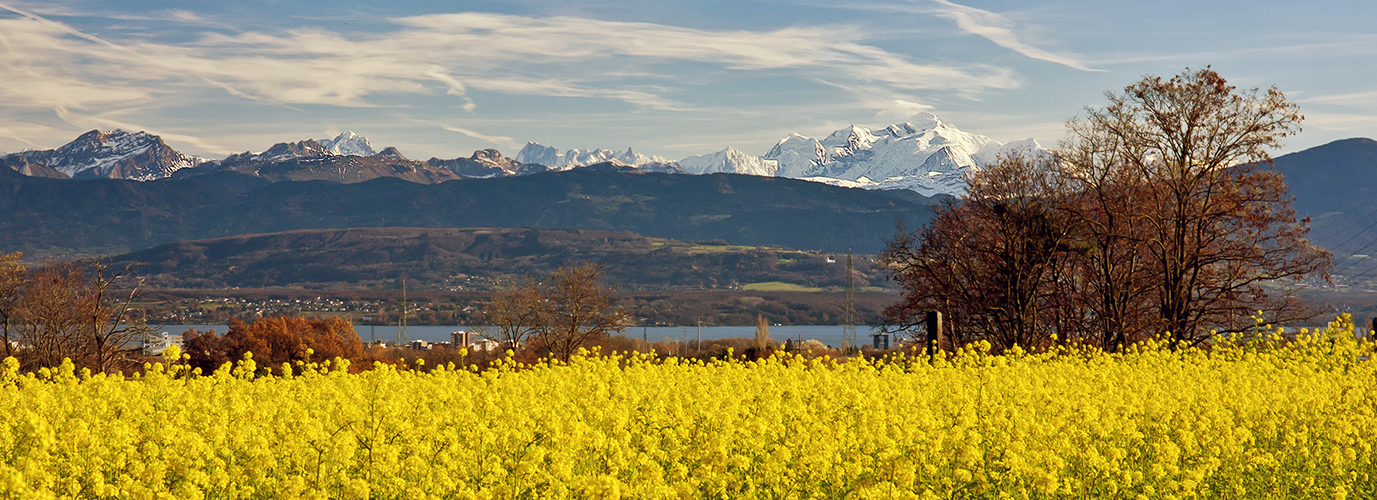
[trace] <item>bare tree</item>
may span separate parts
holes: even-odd
[[[0,308],[5,309],[5,337],[7,353],[17,356],[29,369],[56,366],[68,358],[78,366],[100,372],[114,371],[132,359],[131,354],[138,350],[137,342],[150,331],[147,327],[127,316],[131,304],[139,296],[139,282],[132,280],[133,266],[127,267],[117,272],[110,272],[110,266],[100,259],[49,262],[31,271],[14,270],[15,263],[0,271]],[[115,286],[129,286],[117,294]]]
[[[87,330],[88,312],[95,308],[88,278],[81,263],[69,261],[48,263],[31,272],[23,284],[18,314],[21,319],[19,323],[19,359],[27,369],[58,366],[65,358],[84,366],[86,362],[82,341]]]
[[[16,327],[17,316],[21,298],[22,286],[27,277],[27,269],[19,262],[23,255],[18,252],[0,255],[0,342],[3,342],[4,356],[9,357],[14,355],[14,348],[17,341],[17,331],[12,337],[12,328]]]
[[[1069,218],[1079,221],[1074,248],[1078,254],[1080,295],[1079,302],[1089,316],[1082,326],[1082,341],[1111,351],[1148,336],[1157,325],[1150,304],[1153,274],[1143,247],[1148,239],[1139,209],[1148,193],[1141,178],[1124,167],[1122,147],[1123,140],[1102,127],[1092,127],[1084,122],[1072,121],[1067,123],[1068,135],[1058,152],[1060,173],[1066,183],[1068,200],[1062,205]]]
[[[143,281],[133,274],[138,266],[133,264],[127,265],[121,270],[111,272],[109,265],[100,258],[89,260],[92,271],[91,291],[94,295],[89,312],[89,336],[84,342],[86,350],[95,357],[90,367],[100,372],[110,372],[129,360],[129,355],[141,349],[136,343],[150,335],[153,331],[147,325],[128,316],[129,308],[139,296]],[[113,287],[120,283],[129,287],[117,295]]]
[[[550,302],[546,300],[537,284],[531,280],[525,280],[514,287],[494,293],[490,301],[483,310],[483,318],[487,324],[479,328],[479,333],[486,338],[502,343],[508,349],[516,350],[531,337],[540,333],[552,314]]]
[[[565,361],[578,349],[605,338],[612,332],[621,332],[630,321],[630,317],[617,306],[613,288],[602,283],[603,267],[589,263],[576,266],[564,266],[553,272],[549,280],[539,288],[549,307],[547,321],[541,323],[540,338],[553,355]]]

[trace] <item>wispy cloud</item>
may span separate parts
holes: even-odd
[[[1372,134],[1377,128],[1377,117],[1369,114],[1334,113],[1320,113],[1306,112],[1304,125],[1308,128],[1313,127],[1323,130],[1367,134]]]
[[[938,5],[938,15],[955,21],[959,28],[969,33],[983,37],[1000,46],[1031,58],[1063,65],[1079,70],[1095,72],[1104,70],[1092,68],[1072,57],[1055,53],[1035,47],[1021,41],[1012,28],[1016,24],[1002,15],[984,10],[957,4],[947,0],[929,0]]]
[[[496,14],[466,13],[393,19],[398,29],[384,33],[345,34],[319,29],[301,29],[280,33],[250,32],[234,34],[207,33],[194,43],[174,45],[145,41],[120,45],[44,17],[0,4],[23,17],[0,20],[5,48],[0,63],[22,71],[28,78],[6,78],[10,105],[79,107],[103,102],[149,100],[146,87],[176,92],[173,82],[215,87],[236,96],[284,103],[366,107],[374,95],[442,93],[463,98],[463,108],[473,109],[470,90],[526,95],[578,97],[618,100],[640,107],[669,110],[687,109],[664,88],[644,85],[645,73],[672,79],[684,77],[672,62],[703,63],[727,71],[761,71],[826,72],[830,77],[900,89],[958,89],[967,91],[1018,86],[1010,71],[989,66],[928,64],[861,43],[861,33],[846,27],[812,27],[762,31],[706,31],[662,25],[562,17],[538,18]],[[35,88],[55,77],[61,81],[47,90]],[[63,102],[78,95],[83,102]]]
[[[1358,92],[1326,95],[1311,97],[1300,99],[1301,103],[1309,103],[1352,106],[1357,106],[1370,108],[1377,107],[1377,90],[1370,90]]]
[[[485,134],[473,130],[444,123],[401,116],[403,118],[414,123],[435,126],[451,132],[457,133],[493,144],[501,147],[513,149],[519,148],[522,145],[516,139],[509,137]]]
[[[118,115],[128,111],[124,110],[105,114],[89,115],[78,113],[59,107],[54,110],[58,117],[66,122],[84,129],[90,128],[107,129],[122,129],[130,131],[144,131],[167,140],[190,144],[203,151],[219,154],[227,154],[232,152],[221,145],[208,141],[196,136],[174,132],[174,131],[151,128],[120,119]]]

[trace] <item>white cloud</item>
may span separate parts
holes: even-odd
[[[1299,101],[1303,103],[1308,103],[1364,107],[1368,108],[1377,107],[1377,90],[1371,90],[1358,92],[1318,96],[1300,99]]]
[[[1103,71],[1090,67],[1070,56],[1058,54],[1029,45],[1021,41],[1012,28],[1015,24],[1003,16],[995,13],[954,3],[948,0],[930,0],[940,6],[938,15],[955,21],[960,29],[985,38],[1000,46],[1016,52],[1027,57],[1063,65],[1083,71]]]
[[[427,94],[439,91],[465,99],[465,108],[472,109],[471,89],[514,94],[612,99],[651,109],[678,110],[689,108],[662,88],[643,85],[645,73],[672,80],[684,77],[674,63],[702,63],[728,71],[787,71],[806,80],[810,73],[897,89],[932,89],[974,91],[1018,86],[1009,70],[978,65],[958,66],[922,63],[860,42],[862,36],[853,29],[829,27],[788,28],[774,31],[705,31],[656,24],[607,21],[567,17],[536,18],[493,14],[467,13],[393,19],[401,29],[378,34],[343,34],[317,29],[301,29],[280,33],[206,34],[192,44],[171,45],[148,41],[117,44],[48,19],[0,4],[23,18],[0,19],[6,52],[0,55],[0,65],[18,66],[27,77],[7,77],[8,105],[81,107],[91,104],[150,100],[146,87],[177,93],[187,84],[219,88],[236,96],[285,103],[364,107],[373,105],[368,97],[389,94]],[[40,82],[58,82],[44,89]]]
[[[160,137],[165,140],[190,144],[201,150],[219,154],[228,154],[233,152],[222,146],[194,136],[165,130],[152,129],[120,119],[116,116],[106,115],[83,115],[58,106],[54,111],[60,118],[68,123],[83,129],[121,129],[132,132],[137,131],[143,131]]]
[[[1306,112],[1303,126],[1307,128],[1316,128],[1321,130],[1352,133],[1371,134],[1377,129],[1377,116],[1368,114],[1330,113],[1320,113]]]

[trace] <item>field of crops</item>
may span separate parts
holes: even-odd
[[[640,356],[583,356],[567,362],[476,371],[438,367],[402,370],[384,366],[350,375],[340,365],[291,367],[292,375],[255,377],[253,362],[198,378],[156,364],[140,378],[89,377],[67,368],[23,376],[9,360],[0,392],[0,487],[8,498],[1122,498],[1360,498],[1377,490],[1373,459],[1377,433],[1377,366],[1366,360],[1374,346],[1353,340],[1352,326],[1341,319],[1328,330],[1284,343],[1276,336],[1246,343],[1225,341],[1209,351],[1145,345],[1119,356],[1064,348],[1061,352],[988,355],[977,346],[931,363],[925,356],[842,362],[800,358],[702,363]]]

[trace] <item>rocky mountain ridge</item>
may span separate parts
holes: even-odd
[[[836,130],[821,140],[794,133],[780,140],[763,156],[754,156],[730,146],[717,152],[672,161],[663,157],[638,153],[633,149],[560,149],[529,142],[512,158],[495,149],[476,150],[469,158],[410,160],[393,147],[376,153],[368,139],[349,130],[332,138],[279,143],[259,153],[244,152],[216,161],[185,156],[166,146],[158,137],[144,132],[92,131],[55,150],[23,152],[0,157],[0,163],[29,176],[149,180],[230,170],[275,181],[322,180],[347,183],[391,176],[418,183],[435,183],[462,178],[487,178],[596,167],[601,170],[693,174],[732,173],[761,176],[790,177],[844,187],[874,189],[910,189],[926,196],[964,193],[966,174],[994,160],[1001,153],[1016,149],[1041,149],[1034,139],[1003,144],[988,137],[959,130],[930,113],[919,113],[905,122],[875,129],[853,125]]]
[[[183,154],[168,146],[160,137],[145,132],[129,133],[119,129],[111,131],[92,130],[83,134],[71,142],[53,150],[26,151],[0,156],[0,164],[30,176],[65,178],[113,178],[145,181],[169,177],[176,171],[194,167],[210,160]]]

